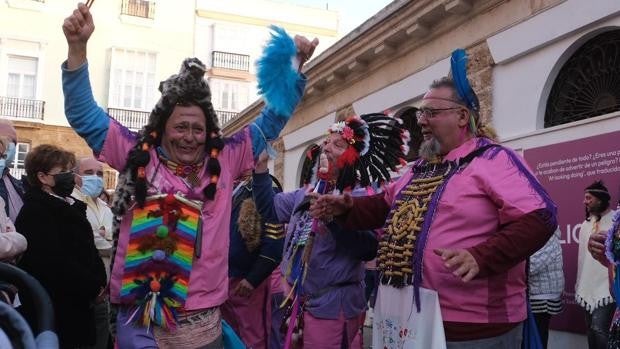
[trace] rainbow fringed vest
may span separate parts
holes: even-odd
[[[201,227],[201,203],[190,201],[178,195],[165,194],[148,197],[143,208],[136,207],[133,212],[120,295],[121,303],[131,306],[131,314],[127,323],[134,323],[148,328],[153,324],[169,329],[176,327],[176,318],[178,311],[184,307],[187,296],[191,269]]]

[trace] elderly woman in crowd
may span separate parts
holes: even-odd
[[[28,248],[19,262],[19,266],[38,280],[49,294],[55,310],[57,332],[61,348],[76,348],[95,344],[95,328],[93,304],[103,301],[106,278],[104,266],[94,244],[91,227],[86,217],[86,204],[70,197],[74,185],[74,175],[71,170],[75,163],[75,155],[53,145],[41,145],[34,148],[26,157],[25,166],[30,186],[24,198],[24,204],[16,220],[16,227],[28,240]],[[22,298],[25,316],[31,322],[37,310],[31,308],[31,302]]]

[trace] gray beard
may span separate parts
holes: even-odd
[[[435,138],[431,138],[431,139],[423,141],[420,146],[419,151],[419,156],[423,158],[423,159],[427,161],[431,161],[437,158],[440,154],[440,146],[438,142]]]

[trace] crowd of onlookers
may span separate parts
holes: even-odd
[[[13,263],[33,276],[40,282],[51,298],[55,312],[57,332],[62,335],[62,347],[74,347],[81,343],[96,343],[95,348],[107,348],[110,344],[108,326],[108,307],[106,301],[106,291],[107,279],[104,264],[109,264],[112,235],[112,214],[105,196],[102,164],[93,158],[76,159],[74,154],[53,145],[40,145],[30,151],[25,160],[26,177],[22,179],[16,179],[10,174],[9,167],[14,160],[16,140],[15,130],[9,122],[3,121],[0,125],[0,160],[2,175],[0,182],[0,257],[4,262]],[[14,305],[30,324],[34,324],[39,309],[33,308],[33,303],[23,296],[19,298],[19,290],[6,283],[1,283],[3,299]]]

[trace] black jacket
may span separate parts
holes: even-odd
[[[260,192],[270,191],[282,192],[276,179],[265,173],[257,175],[260,183],[253,183],[251,179],[238,189],[233,198],[230,227],[229,264],[229,276],[244,278],[256,288],[266,279],[268,278],[281,261],[284,242],[284,225],[274,220],[262,219],[262,230],[260,234],[260,245],[253,251],[249,251],[240,233],[238,223],[241,205],[244,200],[253,198],[253,191]],[[260,216],[261,203],[256,203],[257,209]],[[259,196],[264,197],[265,193]]]
[[[24,204],[15,222],[16,229],[25,236],[28,242],[28,247],[18,265],[38,280],[48,292],[54,306],[57,333],[59,337],[61,349],[94,344],[95,340],[95,324],[93,303],[100,291],[106,284],[105,268],[95,246],[91,227],[86,217],[86,205],[78,200],[72,205],[37,188],[32,187],[24,195]],[[30,302],[25,298],[22,302],[24,307],[23,311],[31,325],[37,310],[29,308]]]

